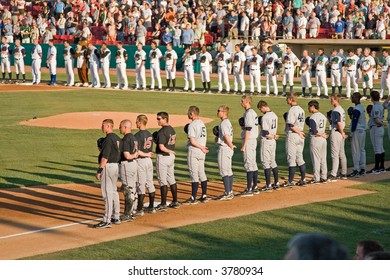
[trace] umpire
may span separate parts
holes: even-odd
[[[94,228],[111,228],[111,222],[118,224],[120,223],[119,217],[120,205],[119,197],[116,184],[118,179],[118,163],[120,159],[120,152],[119,148],[121,139],[113,131],[114,123],[112,119],[105,119],[102,123],[101,129],[106,136],[103,142],[99,156],[99,167],[97,171],[96,178],[101,181],[101,189],[102,195],[105,205],[105,212],[102,221],[94,226]],[[111,220],[112,215],[115,217]]]

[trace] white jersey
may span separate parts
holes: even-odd
[[[128,56],[127,51],[123,48],[119,49],[117,49],[115,57],[116,59],[116,63],[126,63],[126,60]],[[136,54],[138,53],[138,49],[135,53],[135,55],[134,57],[137,65],[137,61]],[[146,56],[145,52],[143,52],[145,55]]]
[[[223,120],[222,120],[219,126],[219,131],[218,136],[217,145],[222,146],[227,146],[227,145],[224,140],[224,136],[227,136],[232,142],[233,136],[233,128],[231,123],[229,119],[225,119]]]
[[[81,50],[81,54],[77,57],[76,64],[77,68],[82,68],[83,64],[85,60],[85,54],[87,50]]]
[[[167,50],[164,55],[164,57],[166,60],[166,66],[172,66],[174,62],[174,60],[177,60],[178,58],[176,51],[173,50],[169,51]]]
[[[261,125],[261,131],[260,135],[261,139],[265,139],[268,134],[276,135],[277,134],[278,124],[278,118],[276,114],[274,112],[270,111],[264,114],[259,125]]]
[[[151,49],[149,53],[150,62],[151,66],[152,64],[155,65],[159,65],[160,61],[161,57],[162,59],[162,54],[160,50],[157,47],[155,50]]]
[[[41,59],[42,55],[42,47],[38,44],[34,46],[33,46],[31,50],[32,59],[34,60],[37,59]]]
[[[97,48],[93,46],[92,45],[92,49],[89,49],[89,62],[92,63],[98,64],[99,63],[98,52]]]
[[[258,117],[255,111],[251,108],[247,110],[246,110],[243,115],[245,126],[244,130],[246,131],[250,131],[249,139],[257,139],[258,135]]]
[[[257,54],[256,55],[251,57],[249,60],[249,64],[250,66],[249,65],[250,70],[259,70],[263,62],[263,60],[261,56]]]
[[[328,57],[325,55],[320,55],[322,56],[317,56],[315,59],[314,63],[318,63],[316,65],[316,70],[325,70],[326,68],[327,63],[328,65]]]
[[[100,59],[101,63],[105,65],[109,65],[111,57],[111,51],[107,48],[102,52],[101,50]]]
[[[204,147],[206,146],[207,140],[207,132],[206,127],[203,121],[199,119],[196,119],[189,124],[188,129],[188,138],[192,138],[200,145]],[[190,144],[190,141],[188,141],[187,146],[189,148],[193,148],[197,149]]]
[[[216,58],[217,64],[219,68],[223,68],[223,67],[227,68],[229,59],[230,59],[230,56],[226,51],[222,53],[218,53],[216,56]]]
[[[63,56],[65,61],[69,61],[74,59],[73,58],[74,52],[72,47],[70,46],[66,47],[68,48],[64,48]]]
[[[374,67],[375,67],[376,64],[374,59],[373,57],[369,55],[370,56],[363,56],[360,60],[359,64],[360,64],[362,70],[367,71],[371,66]],[[370,71],[372,71],[371,69]]]
[[[337,55],[335,56],[331,56],[330,59],[330,64],[331,70],[341,70],[342,60],[343,62],[342,58]]]
[[[292,106],[288,111],[287,115],[285,132],[287,133],[292,132],[291,127],[295,127],[299,129],[301,131],[303,131],[305,122],[305,113],[303,109],[298,105],[294,106]]]
[[[144,50],[138,51],[140,50],[137,50],[134,55],[134,56],[136,67],[137,68],[141,67],[142,63],[142,61],[146,61],[146,52]]]
[[[382,72],[387,72],[390,64],[390,56],[386,56],[388,57],[383,57],[381,61],[381,68]]]
[[[187,56],[187,53],[184,53],[182,58],[183,60],[183,65],[186,67],[190,67],[194,65],[194,61],[196,60],[196,54],[194,53],[189,53]]]
[[[241,67],[241,63],[247,60],[246,59],[246,58],[243,52],[241,51],[234,53],[233,64],[233,66],[237,68]]]
[[[49,47],[47,55],[47,58],[50,62],[51,60],[55,61],[56,59],[57,54],[57,50],[55,46],[50,46],[52,47]]]
[[[243,50],[244,53],[247,59],[253,56],[252,50],[254,47],[255,46],[246,45]]]
[[[359,57],[356,55],[352,55],[354,56],[347,56],[345,60],[345,61],[347,68],[348,71],[355,71],[357,70],[357,66],[359,61]]]
[[[7,44],[2,44],[1,47],[1,58],[4,59],[9,58],[9,57],[11,53],[11,49],[10,45],[6,43]]]
[[[23,59],[26,55],[26,51],[24,47],[22,46],[18,46],[20,47],[15,46],[14,53],[13,52],[14,57],[16,60]]]
[[[212,57],[210,53],[208,52],[204,52],[206,53],[201,53],[199,57],[200,65],[201,68],[209,68],[212,61]]]
[[[297,61],[298,60],[295,54],[291,52],[290,54],[284,53],[282,57],[283,59],[285,69],[293,69],[295,64]],[[288,57],[289,58],[288,60],[284,59]]]
[[[305,70],[311,66],[312,66],[312,62],[313,62],[311,57],[309,56],[305,57],[302,57],[301,62],[301,70]]]

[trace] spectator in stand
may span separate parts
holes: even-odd
[[[316,12],[312,12],[310,16],[310,19],[308,23],[309,34],[309,38],[317,38],[317,36],[318,36],[321,24],[319,19],[317,17],[315,13]]]
[[[321,14],[320,19],[320,20],[322,24],[329,23],[330,13],[329,15],[329,10],[326,8],[324,8]]]
[[[13,26],[11,22],[11,19],[7,18],[6,20],[5,18],[5,23],[3,29],[3,33],[7,40],[7,43],[11,43],[15,42],[12,40],[14,39],[13,34]]]
[[[144,1],[144,8],[142,10],[142,16],[144,20],[144,25],[146,29],[148,29],[152,27],[152,12],[150,4],[148,2]]]
[[[40,35],[40,31],[38,27],[36,22],[33,22],[33,24],[31,32],[31,41],[35,41],[33,40],[37,39],[39,40]]]
[[[276,40],[277,36],[277,30],[278,26],[274,18],[273,20],[272,18],[271,22],[270,31],[270,39],[272,40]]]
[[[260,22],[261,30],[261,35],[260,33],[261,38],[268,38],[270,35],[271,24],[270,19],[266,14]]]
[[[196,24],[194,28],[194,41],[197,41],[199,47],[204,45],[205,41],[205,33],[207,33],[206,31],[206,27],[201,19],[197,19],[196,22]]]
[[[296,23],[297,27],[297,39],[306,39],[306,38],[307,20],[304,14],[304,13],[297,9],[298,19]]]
[[[138,19],[138,24],[136,28],[136,36],[137,40],[136,43],[137,45],[142,44],[142,46],[144,46],[146,42],[146,40],[147,30],[143,24],[143,20],[141,18],[139,21]]]
[[[18,23],[17,21],[13,27],[13,29],[14,41],[19,40],[21,41],[22,39],[21,32],[21,28],[19,20]]]
[[[137,23],[133,15],[130,15],[130,17],[128,25],[128,34],[130,41],[136,41],[136,35]],[[131,13],[130,11],[129,13]]]
[[[348,14],[348,16],[347,20],[345,24],[345,38],[348,39],[353,39],[354,37],[353,30],[354,32],[354,25],[353,16],[352,14]]]
[[[57,0],[54,7],[55,11],[54,15],[57,21],[60,17],[60,15],[64,13],[65,3],[61,0]]]
[[[180,27],[180,24],[176,24],[175,27],[173,34],[173,47],[177,47],[181,46],[181,37],[182,31]]]
[[[152,37],[152,41],[154,41],[155,42],[157,46],[161,44],[160,43],[161,31],[160,32],[161,27],[159,23],[158,22],[155,26],[155,30],[153,31],[151,35]]]
[[[189,47],[191,47],[194,42],[194,32],[191,28],[191,24],[189,23],[186,24],[186,30],[185,28],[182,32],[182,41],[184,48]]]
[[[46,31],[43,37],[43,42],[44,44],[48,44],[51,39],[52,41],[53,37],[52,31],[49,26],[46,29]]]
[[[337,9],[337,5],[333,5],[331,9],[330,13],[329,17],[330,15],[329,21],[332,26],[334,26],[337,20],[338,20],[338,15],[339,17],[340,13]]]
[[[364,39],[364,33],[365,27],[363,23],[363,19],[361,18],[359,18],[357,24],[355,26],[355,39]]]
[[[69,13],[69,15],[67,17],[65,25],[65,31],[67,35],[73,35],[76,29],[77,23],[73,15],[73,13]]]
[[[31,28],[27,23],[25,20],[23,23],[22,29],[21,27],[22,40],[22,44],[27,44],[31,42],[30,37],[31,32]]]
[[[58,26],[57,33],[59,35],[65,35],[65,26],[66,20],[64,16],[64,14],[60,14],[60,16],[57,22],[57,28]]]
[[[217,19],[218,29],[219,31],[220,29],[222,38],[226,37],[225,36],[225,30],[224,26],[225,20],[226,14],[227,16],[225,9],[223,7],[221,2],[219,2],[218,5],[217,12],[216,10]]]
[[[367,19],[367,21],[365,23],[365,37],[366,39],[370,39],[372,34],[373,34],[376,29],[376,21],[373,17],[373,14],[371,13],[369,13]]]
[[[228,22],[229,26],[229,37],[233,39],[237,39],[238,37],[238,17],[236,13],[237,12],[233,10],[230,15],[229,18]]]
[[[107,28],[107,41],[111,42],[115,42],[116,41],[117,33],[116,29],[116,25],[114,21],[111,21]]]
[[[240,27],[240,34],[246,39],[248,38],[249,32],[249,23],[250,25],[249,19],[245,11],[244,10],[241,14]]]
[[[335,31],[335,33],[338,37],[338,39],[343,39],[345,28],[345,23],[342,19],[341,13],[339,16],[338,14],[338,19],[335,23],[334,27]]]
[[[83,25],[82,34],[82,38],[87,39],[85,40],[90,41],[92,37],[92,34],[88,26],[87,25],[87,24],[84,20],[82,27]]]
[[[169,28],[166,28],[165,31],[162,36],[162,43],[163,41],[164,45],[166,45],[173,42],[173,37],[171,32]]]
[[[287,9],[285,17],[283,19],[283,38],[286,39],[292,39],[292,33],[294,21],[293,17],[291,16],[291,12],[288,10]]]

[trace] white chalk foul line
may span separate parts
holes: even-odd
[[[44,228],[36,230],[24,232],[10,235],[2,236],[0,236],[0,239],[4,239],[16,237],[26,235],[43,232],[57,229],[64,228],[76,225],[83,224],[99,220],[101,220],[101,218],[99,219],[95,219],[87,220],[79,222],[62,225],[46,228]]]

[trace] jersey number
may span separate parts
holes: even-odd
[[[323,119],[319,121],[319,128],[324,128],[324,124],[325,122]]]
[[[304,113],[300,113],[298,116],[298,121],[302,123],[304,122]]]
[[[168,145],[175,145],[176,135],[171,135],[168,142]]]
[[[145,139],[144,146],[143,145],[144,150],[150,149],[152,145],[153,138],[151,137],[149,137]]]
[[[275,129],[276,127],[276,119],[272,119],[271,124],[271,129]]]
[[[206,127],[202,127],[201,133],[200,136],[201,138],[205,138],[206,136]]]

